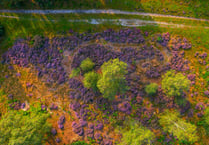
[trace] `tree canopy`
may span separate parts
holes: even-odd
[[[27,145],[32,144],[36,145],[38,144],[42,144],[43,142],[44,135],[48,132],[50,132],[51,125],[46,122],[47,118],[49,117],[48,114],[42,113],[32,113],[32,112],[28,114],[27,115],[20,111],[21,112],[16,111],[12,111],[5,114],[0,121],[0,144],[17,145]]]
[[[127,74],[127,65],[125,62],[121,61],[120,62],[118,58],[112,60],[112,59],[107,62],[104,63],[101,67],[102,74],[97,84],[97,86],[104,97],[109,99],[113,99],[116,94],[121,93],[125,93],[125,92],[127,89],[125,77],[125,74]]]
[[[145,144],[150,145],[151,143],[155,138],[155,136],[153,132],[146,128],[142,126],[135,123],[132,125],[130,125],[130,129],[127,130],[123,132],[123,137],[119,145],[140,145]]]
[[[181,141],[185,141],[191,143],[193,143],[197,141],[198,139],[197,133],[196,126],[192,124],[187,122],[179,117],[180,116],[178,112],[175,111],[173,112],[166,110],[160,117],[159,122],[162,127],[163,125],[163,130],[172,134],[177,137],[178,140]]]
[[[178,73],[176,74],[174,70],[169,70],[171,71],[167,71],[165,75],[163,75],[162,86],[163,91],[167,94],[167,96],[171,97],[172,96],[179,96],[184,92],[182,91],[187,91],[189,89],[190,85],[190,80],[187,79],[187,77],[180,73]]]

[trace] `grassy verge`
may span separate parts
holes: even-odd
[[[13,0],[7,1],[9,0],[2,0],[0,3],[0,8],[3,9],[118,9],[122,10],[135,11],[150,12],[154,13],[167,14],[185,16],[201,18],[209,18],[208,8],[209,10],[209,8],[207,0],[153,0],[71,0],[67,1],[63,0],[44,0],[46,1],[40,0],[35,0],[31,1],[25,0],[19,0],[17,1]]]

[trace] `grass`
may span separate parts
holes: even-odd
[[[68,1],[60,0],[54,0],[53,3],[49,4],[50,1],[40,4],[36,1],[43,1],[41,0],[28,1],[26,0],[20,0],[18,1],[23,1],[22,5],[21,3],[15,5],[11,5],[13,0],[7,1],[9,0],[2,0],[0,3],[1,8],[4,9],[18,9],[16,8],[23,9],[116,9],[132,11],[137,11],[148,12],[166,14],[178,15],[185,16],[203,18],[209,18],[208,8],[209,10],[209,8],[207,0],[153,0],[72,0]]]

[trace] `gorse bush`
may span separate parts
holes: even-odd
[[[94,64],[90,58],[86,58],[86,59],[82,61],[80,67],[84,72],[91,71],[93,68],[95,64]]]
[[[175,111],[176,112],[172,112],[167,110],[160,116],[159,122],[162,127],[163,125],[163,130],[171,134],[173,134],[173,136],[176,136],[179,141],[182,142],[186,142],[193,143],[197,141],[199,137],[198,138],[197,133],[196,126],[192,124],[185,121],[186,120],[181,119],[179,113]]]
[[[119,61],[119,59],[112,59],[107,62],[104,63],[101,67],[102,74],[97,84],[97,86],[98,88],[105,98],[107,98],[111,100],[115,98],[113,97],[117,94],[122,93],[122,94],[126,92],[127,88],[128,89],[126,85],[125,74],[127,74],[127,65],[125,62],[121,61]]]
[[[121,145],[142,145],[147,144],[145,145],[150,145],[155,138],[155,136],[153,132],[146,128],[142,126],[138,125],[135,123],[132,125],[130,125],[130,129],[123,131],[122,136],[123,134],[123,138],[122,138],[120,143],[118,144]]]
[[[0,132],[0,143],[1,145],[5,144],[12,145],[21,145],[38,144],[42,144],[43,142],[44,137],[46,133],[50,132],[51,126],[51,125],[46,122],[46,121],[49,116],[48,114],[34,112],[36,113],[31,112],[26,114],[23,114],[26,112],[21,112],[13,111],[5,114],[0,121],[0,127],[1,125]]]
[[[80,68],[74,68],[71,72],[70,76],[68,77],[72,78],[78,76],[80,73]]]
[[[169,70],[171,71],[167,71],[165,75],[163,75],[162,86],[163,91],[165,92],[167,96],[171,97],[172,96],[179,96],[184,92],[182,91],[187,91],[189,89],[190,85],[190,80],[187,79],[187,77],[180,73],[175,74],[175,71],[173,70]]]
[[[158,87],[159,86],[155,83],[152,83],[148,85],[145,87],[145,90],[148,95],[152,95],[156,94]]]
[[[84,75],[84,80],[83,81],[84,87],[88,88],[92,88],[94,91],[98,90],[97,86],[97,82],[99,78],[99,75],[96,73],[92,71],[93,72],[89,72],[85,74]]]

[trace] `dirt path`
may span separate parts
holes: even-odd
[[[131,27],[145,26],[149,25],[165,27],[169,27],[174,28],[174,27],[181,28],[192,28],[201,27],[207,29],[209,28],[209,27],[203,26],[195,26],[179,24],[170,23],[157,21],[144,20],[136,19],[95,19],[91,18],[93,19],[72,19],[67,21],[72,22],[85,22],[91,24],[100,24],[109,23],[111,24],[124,26]],[[19,19],[35,21],[50,21],[55,22],[59,20],[50,19],[44,20],[45,19],[32,18],[28,18],[13,16],[0,15],[0,17],[11,18],[15,19]]]
[[[78,20],[68,20],[71,22],[84,22],[92,24],[99,24],[110,23],[112,24],[125,26],[132,27],[142,26],[151,25],[165,27],[170,27],[185,28],[183,27],[192,28],[201,27],[207,29],[209,28],[209,27],[205,26],[195,26],[180,24],[169,23],[165,22],[155,21],[144,20],[136,19],[80,19]]]
[[[31,13],[38,14],[64,14],[77,13],[94,14],[116,14],[133,15],[139,15],[146,16],[163,17],[176,18],[192,20],[202,21],[206,21],[209,22],[209,20],[208,19],[204,19],[188,17],[178,16],[168,15],[152,13],[135,12],[133,12],[125,11],[109,9],[105,10],[101,10],[92,9],[88,10],[0,10],[0,12],[7,13],[23,13],[27,14]]]

